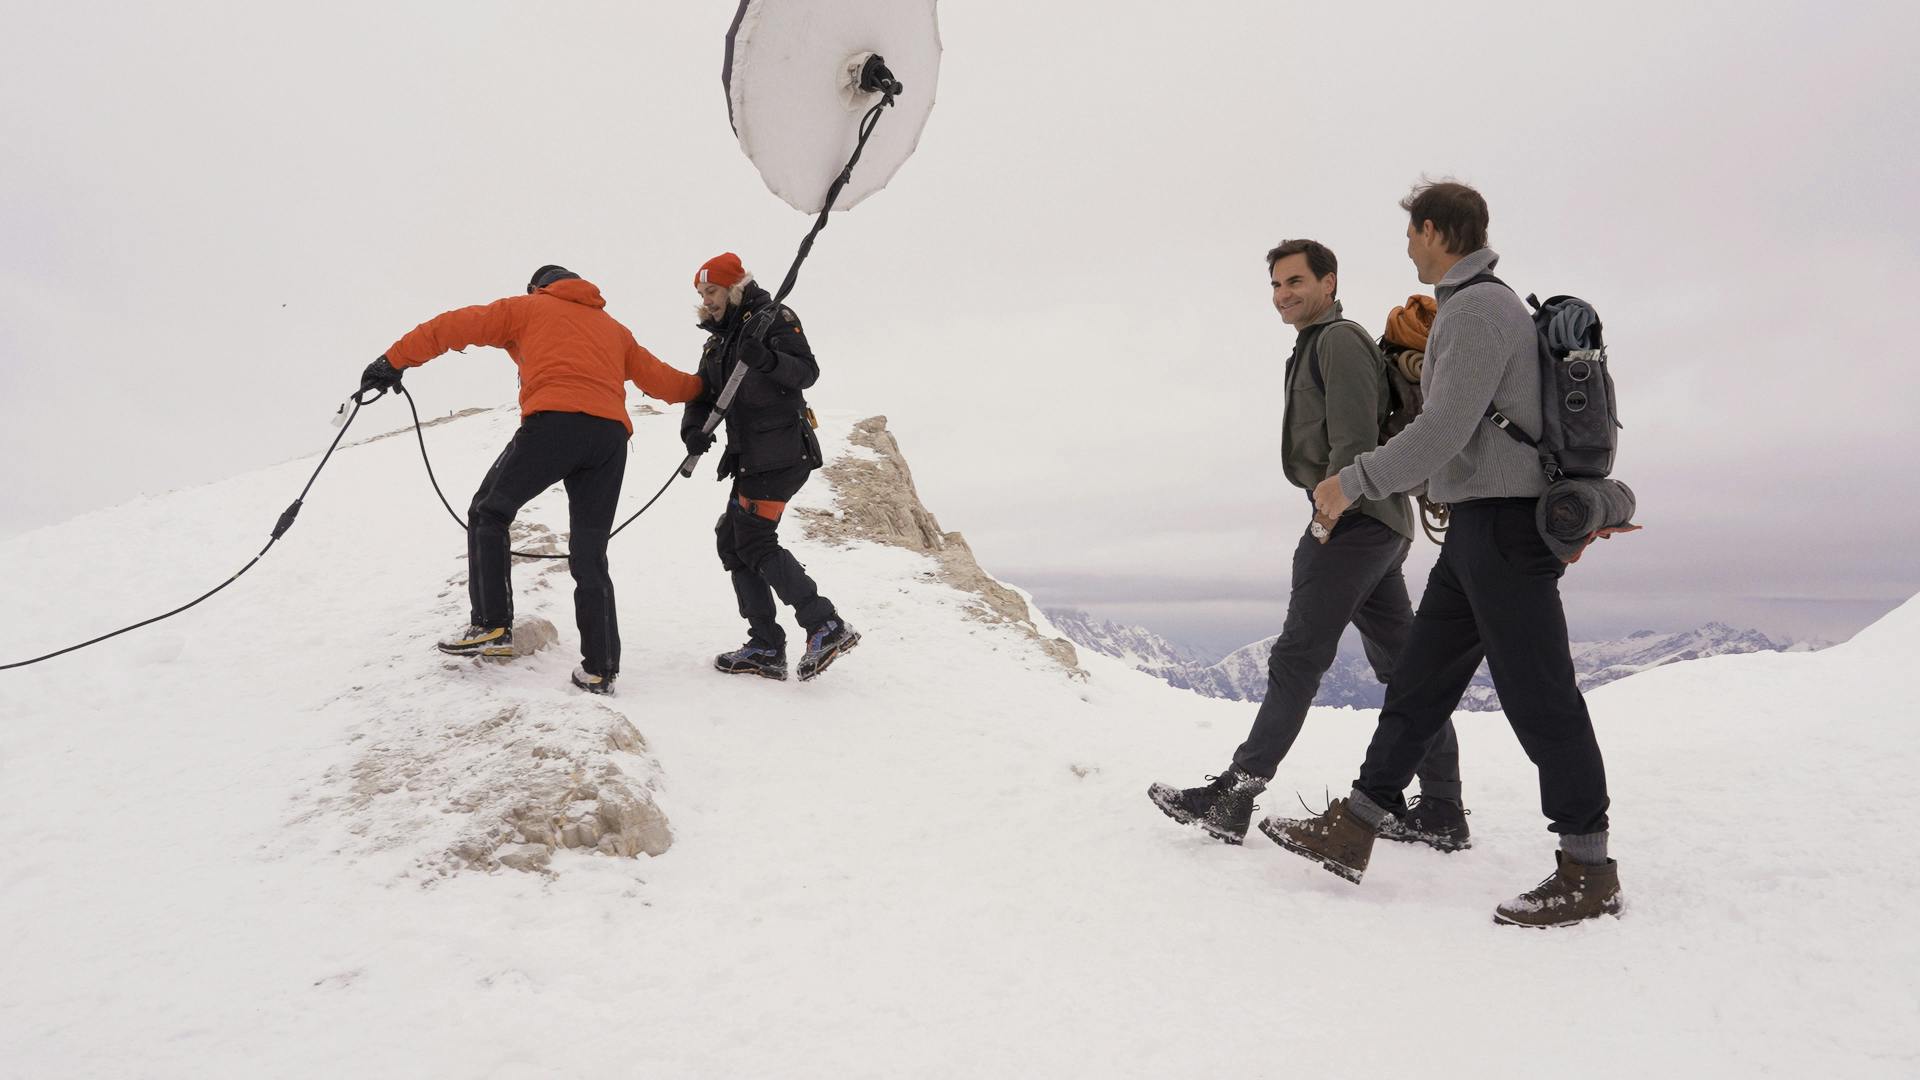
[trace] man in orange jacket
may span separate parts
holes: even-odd
[[[582,664],[572,673],[573,684],[591,693],[610,693],[619,669],[620,643],[606,550],[623,479],[627,441],[632,431],[625,400],[625,381],[632,380],[644,393],[672,404],[689,401],[704,390],[701,378],[668,366],[638,344],[629,330],[607,313],[599,288],[562,267],[548,264],[534,273],[525,294],[440,314],[399,339],[363,374],[362,389],[396,390],[404,371],[452,350],[483,344],[505,349],[520,370],[521,427],[485,476],[470,505],[468,533],[471,625],[438,644],[443,653],[504,659],[513,657],[509,527],[522,506],[555,483],[565,483],[570,513],[570,568],[574,578],[576,618],[582,645]]]

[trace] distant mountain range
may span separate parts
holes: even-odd
[[[1114,623],[1075,609],[1047,610],[1047,617],[1076,645],[1121,660],[1178,688],[1189,689],[1208,697],[1257,702],[1265,697],[1267,660],[1275,638],[1271,637],[1249,644],[1214,662],[1145,628]],[[1769,651],[1803,651],[1825,647],[1825,642],[1778,642],[1757,631],[1736,629],[1716,621],[1680,634],[1640,631],[1620,640],[1572,643],[1571,650],[1581,689],[1589,690],[1655,667],[1715,655]],[[1343,651],[1323,681],[1315,704],[1376,708],[1382,704],[1385,692],[1364,656]],[[1461,709],[1491,712],[1501,707],[1490,676],[1484,664],[1463,698]]]

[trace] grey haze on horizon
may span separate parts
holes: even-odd
[[[1503,272],[1522,289],[1583,294],[1605,314],[1627,424],[1618,474],[1639,492],[1646,531],[1596,550],[1564,583],[1576,637],[1684,629],[1714,619],[1784,637],[1843,638],[1920,590],[1920,478],[1900,319],[1920,289],[1920,249],[1908,204],[1920,186],[1919,81],[1908,53],[1920,16],[1910,4],[1345,5],[974,2],[943,5],[940,98],[917,153],[890,185],[824,233],[793,297],[823,362],[818,408],[889,415],[929,508],[970,539],[984,566],[1040,598],[1225,649],[1275,632],[1306,500],[1277,477],[1280,369],[1293,337],[1269,308],[1261,253],[1284,236],[1316,236],[1339,252],[1347,313],[1372,325],[1415,290],[1396,202],[1418,176],[1458,176],[1487,193]],[[333,433],[326,421],[368,360],[429,315],[516,292],[534,265],[561,261],[601,284],[615,313],[667,362],[691,367],[701,336],[689,319],[692,268],[724,248],[778,279],[808,222],[766,191],[729,132],[717,71],[731,5],[344,3],[314,9],[191,0],[165,6],[1,2],[9,32],[0,42],[0,416],[0,534],[319,451]],[[502,353],[475,349],[408,376],[424,410],[440,413],[513,400],[513,368]],[[233,522],[233,552],[250,556],[280,508],[262,506],[259,521]],[[634,462],[628,497],[643,496],[671,463]],[[385,402],[361,421],[367,434],[403,426],[404,410]],[[351,496],[322,480],[315,512],[351,512]],[[1423,540],[1407,568],[1416,596],[1433,553]],[[719,500],[705,484],[668,497]]]

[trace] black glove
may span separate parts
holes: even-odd
[[[742,329],[742,342],[763,342],[773,328],[778,312],[777,305],[768,305],[747,318]]]
[[[360,390],[363,393],[369,390],[378,390],[384,392],[396,390],[400,386],[403,373],[392,366],[386,356],[382,355],[368,366],[363,373]]]
[[[713,433],[704,431],[699,428],[692,428],[682,432],[682,440],[690,456],[698,457],[704,454],[714,445],[716,438]]]
[[[778,313],[777,307],[771,305],[750,316],[742,326],[739,353],[741,361],[757,372],[764,374],[772,372],[777,364],[777,359],[765,341],[772,330]]]

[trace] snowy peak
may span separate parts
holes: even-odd
[[[1254,702],[1265,700],[1268,658],[1276,638],[1270,637],[1243,646],[1213,664],[1195,658],[1193,653],[1141,627],[1121,626],[1074,610],[1048,611],[1055,625],[1077,644],[1123,661],[1178,688],[1188,689],[1207,697]],[[1800,647],[1776,641],[1756,630],[1735,628],[1717,621],[1677,634],[1643,629],[1618,640],[1572,643],[1571,651],[1583,692],[1656,667],[1718,655],[1785,651]],[[1343,651],[1322,681],[1315,705],[1378,708],[1384,700],[1384,687],[1364,656]],[[1469,711],[1491,711],[1501,707],[1488,670],[1482,665],[1460,706]]]
[[[1135,668],[1164,678],[1168,673],[1185,670],[1204,663],[1199,655],[1143,627],[1122,624],[1098,618],[1078,609],[1050,608],[1044,611],[1048,619],[1071,641],[1096,653],[1120,660]]]

